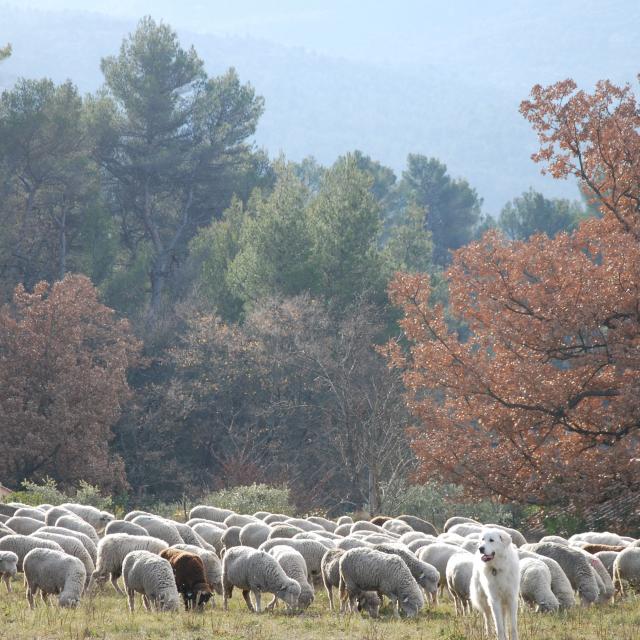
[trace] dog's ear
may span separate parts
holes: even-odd
[[[499,535],[500,542],[504,544],[506,541],[503,533],[501,533],[497,534]]]

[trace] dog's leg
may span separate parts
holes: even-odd
[[[498,640],[507,640],[504,623],[503,606],[499,599],[493,594],[491,593],[490,604],[491,611]]]
[[[517,617],[518,619],[518,601],[516,598],[512,598],[509,603],[510,607],[510,616],[511,636],[511,640],[518,640]]]

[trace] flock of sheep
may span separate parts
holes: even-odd
[[[407,617],[415,617],[427,600],[436,606],[445,586],[455,603],[456,614],[465,615],[470,611],[470,582],[482,524],[467,518],[451,517],[440,534],[432,524],[411,515],[354,522],[346,515],[333,522],[321,517],[296,518],[266,512],[244,515],[207,505],[193,508],[186,524],[141,511],[132,511],[121,520],[96,508],[72,503],[31,507],[18,503],[0,504],[0,575],[11,592],[11,580],[19,572],[24,573],[27,601],[32,608],[38,591],[45,603],[49,595],[57,595],[60,607],[76,607],[85,594],[98,592],[109,579],[117,592],[127,596],[130,610],[134,610],[135,594],[140,594],[146,609],[178,610],[181,597],[185,608],[202,609],[217,594],[222,596],[225,610],[234,587],[241,591],[248,608],[259,613],[263,608],[262,593],[272,594],[267,610],[282,602],[290,610],[304,610],[312,604],[316,587],[325,586],[331,610],[335,610],[333,589],[338,589],[341,611],[361,611],[377,618],[383,597],[389,598],[396,617],[401,609]],[[531,545],[518,530],[492,525],[509,533],[520,557],[520,595],[523,602],[541,613],[572,607],[578,602],[588,604],[612,602],[616,594],[623,595],[626,584],[640,588],[640,541],[610,533],[587,532],[567,539],[550,535]],[[117,581],[123,576],[124,592]]]

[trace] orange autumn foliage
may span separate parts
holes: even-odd
[[[424,275],[398,274],[390,286],[390,297],[404,311],[401,324],[410,349],[393,342],[387,346],[391,364],[403,368],[408,404],[419,425],[411,431],[412,445],[420,463],[418,480],[436,477],[463,484],[471,495],[498,495],[504,499],[541,504],[591,505],[640,486],[640,116],[631,90],[602,82],[590,96],[568,80],[545,89],[536,86],[521,109],[539,134],[542,149],[533,159],[547,164],[554,177],[577,176],[584,191],[599,202],[603,218],[585,220],[572,235],[536,236],[525,242],[510,242],[495,232],[487,233],[482,240],[457,251],[448,274],[451,313],[468,329],[463,337],[447,323],[442,305],[432,305],[429,278]]]
[[[2,452],[0,459],[0,478],[15,486],[24,479],[40,479],[48,475],[66,486],[85,480],[110,489],[122,488],[126,485],[123,462],[110,454],[109,444],[113,437],[111,429],[120,415],[122,404],[129,396],[126,372],[137,360],[141,344],[133,335],[128,322],[117,318],[114,311],[99,302],[98,292],[86,276],[68,275],[52,285],[40,281],[29,294],[21,284],[16,288],[12,304],[0,309],[0,437]]]

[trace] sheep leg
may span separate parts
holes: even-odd
[[[276,607],[278,598],[274,594],[274,596],[270,603],[266,606],[266,610],[272,611],[270,610],[272,610]]]
[[[147,611],[151,611],[152,605],[148,597],[144,594],[143,594],[142,598],[144,607]]]
[[[346,586],[342,576],[340,576],[339,589],[339,596],[341,605],[340,608],[340,613],[344,613],[346,610],[347,601],[348,597]]]
[[[330,611],[334,611],[333,595],[333,591],[331,586],[324,585],[328,596]]]
[[[133,590],[130,590],[127,592],[128,604],[130,612],[134,612],[134,606],[135,594]]]
[[[253,591],[254,595],[256,604],[256,613],[261,613],[261,592],[257,591]]]
[[[110,581],[117,593],[124,596],[125,595],[123,591],[121,589],[118,584],[118,581],[119,575],[113,574],[113,572],[110,576]]]
[[[395,595],[393,596],[388,596],[390,597],[390,601],[394,615],[395,618],[400,618],[399,607],[399,600]]]
[[[41,598],[44,603],[47,607],[49,606],[48,595],[48,594],[44,592],[46,591],[40,590]]]
[[[251,612],[254,612],[255,610],[250,598],[250,591],[248,590],[243,590],[242,593],[244,599],[247,605],[247,606]]]
[[[5,573],[2,578],[5,583],[8,594],[12,592],[11,580],[11,576],[9,574]]]
[[[223,585],[223,608],[226,612],[228,609],[228,599],[232,598],[233,585],[232,585],[227,584]]]
[[[27,586],[26,595],[26,596],[30,609],[35,609],[34,596],[38,589],[32,590],[30,586]]]

